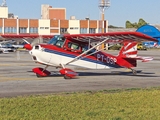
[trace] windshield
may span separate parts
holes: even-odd
[[[48,44],[55,45],[59,47],[63,47],[63,46],[65,39],[64,37],[59,35],[55,35],[48,43]]]

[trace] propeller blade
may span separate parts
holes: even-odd
[[[29,43],[27,40],[23,39],[27,44],[24,45],[24,48],[28,50],[32,50],[33,46],[37,45],[41,43],[43,43],[43,39],[42,36],[38,36],[40,37],[34,39],[32,42],[33,43]]]
[[[31,44],[31,46],[34,46],[38,44],[43,43],[43,39],[40,35],[37,39],[36,37]]]
[[[22,40],[24,41],[28,44],[30,44],[27,40],[23,39]]]

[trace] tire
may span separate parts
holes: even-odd
[[[64,79],[70,79],[70,77],[69,77],[65,75],[64,74]]]
[[[43,77],[38,74],[36,74],[37,78]]]

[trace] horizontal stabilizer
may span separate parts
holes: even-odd
[[[142,62],[147,62],[153,60],[153,58],[151,57],[145,57],[138,56],[134,57],[127,57],[124,59],[131,59],[138,60],[142,60]]]

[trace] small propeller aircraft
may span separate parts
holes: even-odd
[[[55,67],[60,69],[59,71],[64,77],[66,79],[77,78],[75,77],[79,75],[69,67],[72,66],[77,66],[85,68],[94,69],[99,69],[120,68],[126,68],[131,69],[133,74],[134,74],[138,73],[133,68],[137,66],[137,60],[141,60],[143,62],[147,62],[154,59],[151,57],[145,57],[137,56],[137,44],[138,42],[149,41],[157,42],[157,40],[141,33],[137,32],[113,32],[109,33],[105,33],[85,34],[75,34],[71,35],[69,34],[60,35],[56,35],[46,44],[27,44],[24,46],[29,52],[32,57],[34,62],[47,66],[44,68],[40,68],[40,67],[32,69],[35,74],[36,72],[37,77],[45,77],[50,75],[52,73],[46,69],[50,66]],[[118,55],[117,56],[109,54],[108,53],[103,51],[103,49],[95,49],[99,46],[100,46],[107,43],[119,43],[123,44],[122,48],[120,50]]]

